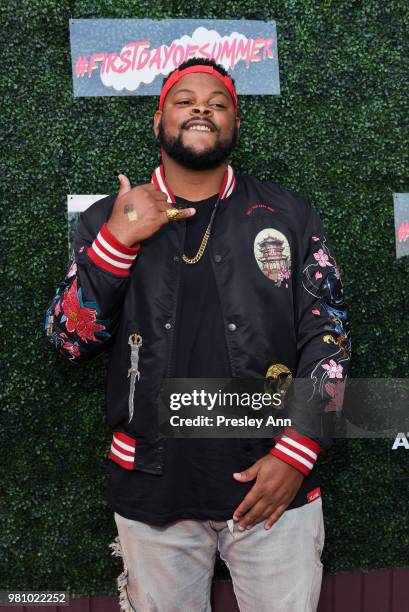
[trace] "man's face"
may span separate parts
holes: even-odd
[[[154,132],[166,153],[179,164],[190,169],[203,170],[217,167],[227,159],[237,144],[240,124],[240,120],[235,116],[234,105],[230,94],[221,81],[215,76],[204,73],[193,73],[184,76],[171,88],[165,100],[162,112],[156,111],[154,119]]]

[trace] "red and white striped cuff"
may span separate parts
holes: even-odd
[[[129,470],[133,470],[134,468],[135,452],[136,440],[127,435],[122,432],[113,432],[113,437],[109,454],[109,458],[114,461],[122,467]]]
[[[92,245],[88,248],[87,253],[90,258],[95,264],[112,273],[117,275],[128,276],[132,265],[140,248],[140,243],[133,247],[129,247],[120,242],[107,228],[105,223],[100,230]]]
[[[304,436],[293,429],[287,429],[284,434],[275,438],[276,442],[275,446],[270,451],[271,454],[291,465],[300,471],[306,476],[310,473],[314,466],[319,453],[323,451],[319,444],[309,438]]]

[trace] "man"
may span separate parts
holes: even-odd
[[[75,363],[110,348],[107,382],[107,420],[113,432],[109,466],[109,496],[119,534],[112,548],[124,559],[124,571],[118,579],[121,609],[142,612],[209,611],[211,578],[217,548],[229,568],[240,610],[247,612],[295,612],[316,610],[322,577],[321,555],[324,533],[320,490],[314,465],[319,453],[329,444],[308,427],[309,402],[295,402],[295,422],[274,441],[267,439],[170,439],[160,434],[156,405],[164,378],[233,378],[262,379],[268,372],[281,372],[306,380],[312,398],[322,400],[339,396],[340,384],[345,380],[350,349],[340,275],[317,213],[304,198],[275,184],[236,174],[227,161],[237,142],[240,125],[234,82],[222,67],[209,60],[192,59],[165,78],[159,105],[154,117],[154,131],[161,145],[163,164],[152,173],[152,183],[132,187],[127,176],[119,175],[120,191],[94,204],[83,214],[74,239],[74,260],[49,309],[47,328],[59,350]]]

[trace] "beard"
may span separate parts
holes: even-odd
[[[232,134],[228,141],[222,142],[220,139],[220,132],[216,131],[216,142],[212,147],[204,151],[198,152],[192,148],[183,144],[183,127],[181,127],[178,137],[169,137],[166,133],[161,120],[159,126],[158,140],[165,151],[175,162],[186,168],[194,170],[203,170],[214,169],[227,160],[237,144],[239,135],[238,127],[235,122]]]

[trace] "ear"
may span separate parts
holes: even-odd
[[[157,139],[159,132],[159,126],[161,119],[162,115],[162,111],[157,110],[154,114],[153,129],[154,133]]]
[[[240,118],[237,116],[235,119],[237,128],[240,129],[241,121],[240,123]]]

